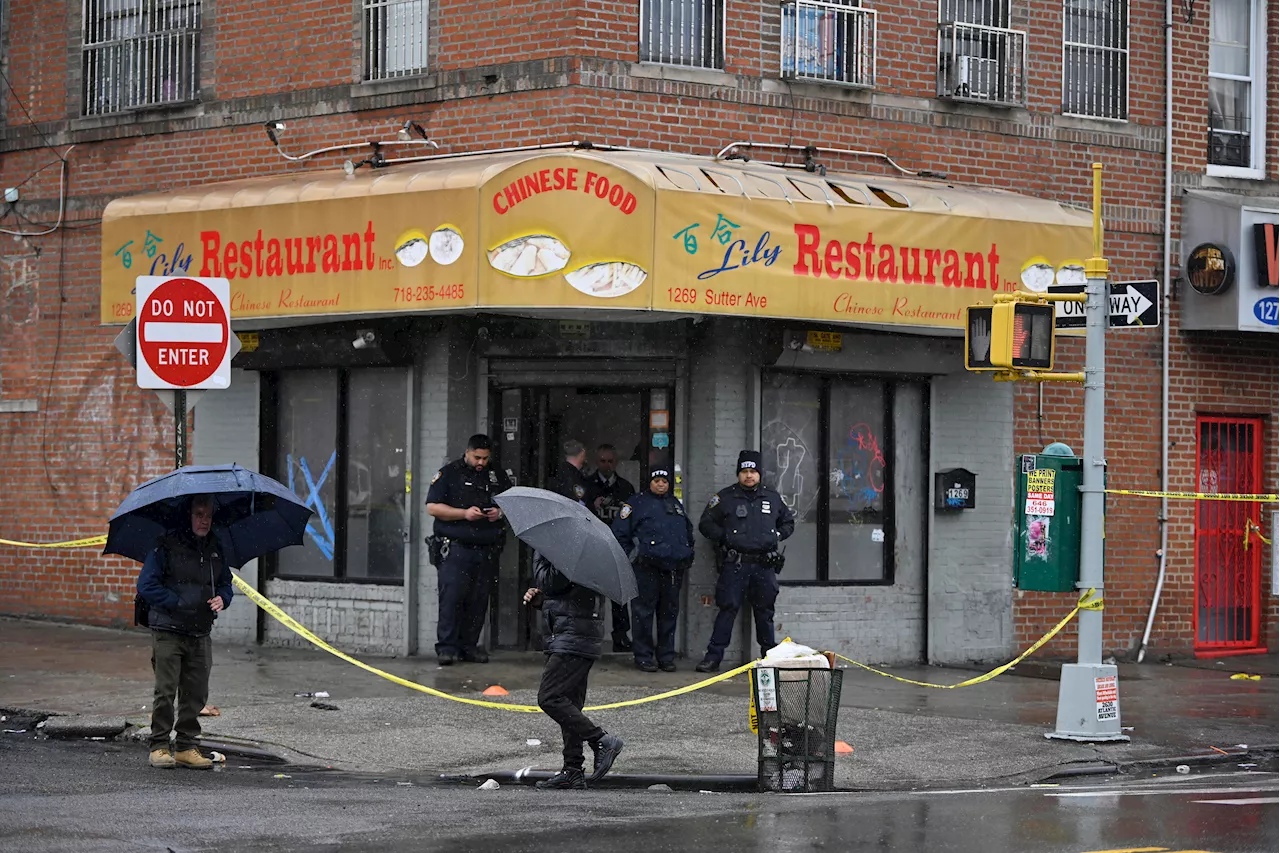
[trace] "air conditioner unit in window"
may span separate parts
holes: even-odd
[[[963,55],[957,57],[954,96],[989,100],[998,98],[999,92],[1000,64],[998,60],[973,56]]]

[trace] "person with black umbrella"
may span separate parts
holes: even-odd
[[[180,766],[197,769],[211,768],[212,762],[200,753],[198,746],[201,729],[198,716],[206,704],[212,660],[211,630],[218,614],[230,604],[234,593],[230,568],[224,555],[225,547],[213,530],[214,496],[202,493],[189,499],[189,526],[160,536],[143,564],[137,583],[138,594],[146,605],[143,623],[151,629],[154,685],[149,764],[156,768]],[[174,751],[170,753],[170,732],[175,732]]]
[[[567,790],[584,789],[588,781],[598,781],[608,772],[624,745],[623,739],[606,732],[583,713],[590,670],[601,654],[604,626],[601,596],[590,588],[573,583],[543,556],[538,555],[534,565],[534,587],[525,592],[524,603],[542,607],[548,633],[547,658],[538,694],[538,706],[562,728],[563,764],[561,770],[548,779],[537,782],[535,787],[545,790]],[[595,756],[591,777],[585,777],[583,741],[591,746]]]

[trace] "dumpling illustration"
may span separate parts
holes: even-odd
[[[446,224],[438,228],[429,236],[429,250],[431,258],[440,265],[449,265],[455,262],[461,257],[464,247],[463,237],[458,229],[454,226]]]
[[[623,262],[603,262],[584,266],[565,274],[566,280],[577,290],[588,295],[606,298],[621,296],[634,290],[642,284],[647,277],[647,272],[637,265]]]
[[[1037,256],[1029,260],[1023,267],[1021,274],[1022,283],[1031,291],[1041,293],[1047,292],[1049,287],[1054,284],[1054,269],[1045,258]]]
[[[1087,279],[1084,267],[1082,264],[1075,262],[1069,262],[1058,268],[1056,276],[1056,284],[1061,285],[1083,285],[1087,284]]]
[[[400,263],[407,267],[415,267],[423,262],[428,255],[429,247],[426,235],[419,229],[410,229],[402,234],[396,241],[395,254]]]
[[[559,271],[565,267],[570,256],[570,249],[556,238],[548,235],[530,235],[510,240],[488,252],[489,263],[494,269],[514,277],[534,277]]]

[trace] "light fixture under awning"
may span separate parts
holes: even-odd
[[[103,214],[101,322],[124,323],[133,315],[133,282],[138,275],[189,275],[230,279],[233,319],[308,318],[469,310],[526,311],[570,309],[600,312],[740,315],[925,328],[961,328],[964,308],[1024,282],[1038,289],[1075,274],[1092,247],[1090,215],[1054,202],[991,189],[953,187],[940,182],[834,173],[819,175],[766,165],[654,152],[589,149],[545,149],[439,158],[346,175],[336,170],[243,180],[115,200]]]

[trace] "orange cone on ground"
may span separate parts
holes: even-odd
[[[499,685],[493,685],[483,690],[482,695],[487,696],[504,696],[509,695],[509,691]]]
[[[852,754],[854,750],[852,746],[846,742],[838,739],[835,744],[835,754]]]

